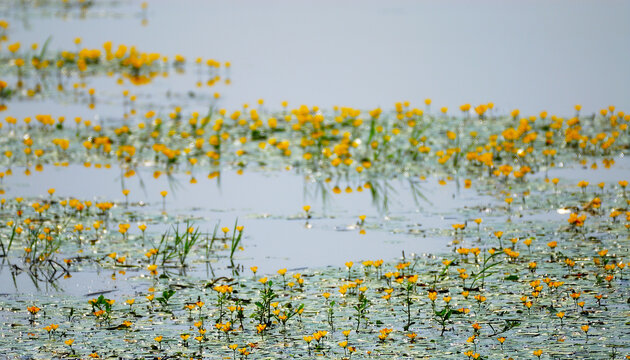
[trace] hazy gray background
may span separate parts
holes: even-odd
[[[233,84],[223,92],[223,106],[233,107],[262,98],[275,107],[285,98],[293,104],[304,103],[323,106],[344,105],[368,108],[379,106],[390,107],[395,101],[408,100],[418,104],[426,97],[432,97],[436,106],[446,105],[454,109],[464,102],[477,103],[494,101],[498,108],[507,111],[516,107],[529,114],[545,109],[560,114],[571,114],[573,104],[582,103],[586,111],[595,111],[610,104],[630,111],[630,1],[360,1],[264,1],[150,0],[147,26],[141,26],[140,2],[127,2],[120,11],[126,15],[119,19],[90,15],[83,21],[66,21],[58,17],[29,19],[30,30],[14,29],[11,40],[43,42],[48,34],[53,33],[55,48],[73,48],[72,38],[82,36],[85,46],[96,47],[109,39],[116,43],[135,44],[145,51],[156,51],[172,55],[180,53],[192,59],[197,56],[231,61]],[[195,82],[173,79],[172,88],[184,91],[193,87]]]

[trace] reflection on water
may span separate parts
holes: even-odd
[[[608,103],[628,109],[630,48],[624,46],[630,27],[624,16],[630,12],[628,1],[591,2],[583,1],[474,2],[361,1],[351,1],[340,5],[337,1],[297,2],[284,0],[224,2],[151,0],[147,10],[148,24],[143,27],[141,1],[121,2],[122,6],[114,10],[120,17],[90,16],[79,23],[52,16],[36,18],[24,29],[18,21],[12,39],[27,44],[44,41],[42,34],[52,34],[54,49],[71,48],[75,37],[80,35],[87,46],[96,47],[107,41],[141,45],[145,49],[174,56],[173,50],[188,57],[216,58],[231,61],[234,69],[234,85],[222,100],[225,108],[234,108],[262,97],[275,106],[285,99],[292,104],[315,104],[327,108],[337,105],[370,108],[403,100],[417,102],[427,97],[433,98],[437,107],[494,101],[503,111],[518,107],[528,115],[545,109],[553,113],[564,112],[576,103],[582,103],[587,114]],[[195,75],[189,72],[188,77],[174,79],[169,86],[174,92],[187,93],[196,81]],[[615,49],[615,56],[602,56],[603,49]],[[526,33],[515,24],[542,24],[529,27]]]
[[[471,190],[459,192],[454,181],[440,186],[436,179],[421,180],[401,179],[374,181],[372,188],[358,191],[335,193],[325,181],[288,173],[245,172],[242,176],[233,171],[223,171],[220,180],[203,178],[196,184],[190,184],[184,175],[173,175],[170,182],[165,176],[157,180],[145,173],[139,173],[145,182],[127,180],[124,186],[130,190],[129,199],[130,207],[138,213],[138,222],[161,212],[162,200],[159,194],[163,189],[173,189],[166,201],[166,211],[172,222],[192,218],[204,233],[211,233],[217,223],[231,227],[236,218],[245,227],[244,250],[235,252],[234,262],[240,269],[258,265],[260,273],[273,272],[280,263],[289,268],[320,267],[341,263],[349,259],[393,258],[401,255],[401,251],[424,253],[442,250],[449,241],[448,235],[431,234],[431,229],[446,228],[452,223],[465,221],[467,215],[456,216],[461,205],[494,201],[477,195]],[[44,198],[48,188],[55,188],[59,197],[71,196],[82,199],[117,199],[119,206],[124,206],[125,200],[121,192],[120,176],[117,170],[86,168],[78,166],[67,168],[47,168],[28,177],[21,174],[5,179],[6,197],[23,196],[27,198]],[[203,278],[233,274],[225,257],[209,256],[209,264],[213,267],[195,266],[188,271],[188,275]],[[2,284],[10,285],[12,281],[11,271],[5,266],[1,276]],[[93,280],[87,287],[93,292],[110,286]],[[74,281],[62,278],[55,283],[63,289],[72,288]],[[167,229],[167,225],[152,225],[153,237]],[[365,235],[359,234],[359,215],[365,215]],[[306,204],[310,204],[312,215],[308,222],[302,208]],[[18,291],[25,291],[33,287],[18,283]],[[17,277],[24,279],[29,275],[21,273]],[[418,197],[417,203],[411,200],[414,196]]]
[[[138,6],[135,1],[124,0],[76,1],[34,0],[8,0],[0,4],[0,15],[14,19],[19,19],[21,25],[30,30],[38,20],[44,18],[55,18],[66,21],[69,20],[83,20],[91,18],[107,18],[114,19],[124,17],[139,17],[145,20],[147,15],[146,6]]]

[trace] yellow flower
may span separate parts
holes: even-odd
[[[20,42],[17,42],[7,46],[7,48],[10,52],[14,53],[18,51],[20,47]]]
[[[156,275],[157,273],[157,266],[156,264],[152,264],[147,267],[147,268],[150,272],[151,274]]]
[[[565,313],[563,312],[559,312],[555,315],[559,318],[562,319],[564,317]]]
[[[27,310],[33,315],[37,314],[41,309],[36,306],[30,306],[32,307],[27,307]]]

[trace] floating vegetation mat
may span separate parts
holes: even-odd
[[[511,116],[471,119],[417,113],[401,124],[396,113],[386,116],[374,111],[365,125],[346,109],[329,118],[312,109],[297,110],[277,124],[271,117],[256,127],[261,118],[245,119],[240,111],[222,120],[220,112],[204,118],[194,114],[185,122],[178,110],[160,122],[150,112],[137,126],[64,126],[62,122],[48,124],[46,116],[37,117],[38,124],[11,122],[4,127],[5,177],[11,175],[11,167],[76,164],[121,167],[121,180],[135,177],[135,169],[150,167],[155,175],[194,172],[204,169],[217,178],[222,165],[244,169],[252,164],[279,169],[290,166],[318,179],[334,194],[342,192],[332,179],[375,191],[370,181],[386,174],[401,177],[435,176],[447,182],[461,175],[463,185],[496,197],[495,208],[469,208],[458,214],[467,220],[433,232],[451,237],[451,252],[407,257],[396,261],[358,259],[326,269],[278,270],[278,274],[257,274],[257,268],[239,269],[238,254],[245,229],[238,223],[203,233],[193,219],[168,216],[167,189],[148,209],[128,202],[123,180],[122,200],[84,200],[56,197],[54,188],[39,199],[2,199],[1,247],[5,272],[27,272],[39,282],[59,282],[83,271],[108,271],[126,284],[115,290],[81,296],[63,294],[4,294],[0,297],[1,343],[6,355],[45,358],[233,357],[238,358],[332,357],[443,358],[613,358],[629,355],[628,306],[630,299],[627,269],[629,224],[627,180],[591,184],[585,180],[574,182],[537,175],[554,168],[554,162],[574,162],[589,158],[592,166],[614,167],[613,153],[627,148],[627,128],[602,111],[597,117],[547,120]],[[229,263],[233,276],[201,276],[193,270],[215,262]],[[315,209],[305,205],[297,218],[308,223]],[[364,216],[359,216],[356,229],[371,231]],[[460,124],[457,134],[447,128],[454,123]],[[329,130],[327,139],[312,135]],[[200,136],[211,129],[209,141]],[[608,126],[609,133],[595,131]],[[210,153],[204,160],[196,154]]]
[[[204,357],[272,358],[321,356],[339,358],[367,358],[372,357],[405,358],[437,357],[442,358],[518,358],[547,357],[608,358],[627,354],[630,345],[628,339],[628,274],[622,259],[628,256],[627,229],[620,221],[600,213],[579,222],[561,224],[550,222],[506,225],[504,230],[480,237],[475,227],[456,230],[456,251],[438,256],[420,256],[395,262],[370,260],[322,270],[290,271],[279,269],[277,274],[261,277],[255,267],[235,278],[200,279],[175,274],[150,260],[160,252],[145,255],[145,271],[130,270],[128,260],[109,253],[102,265],[120,274],[133,271],[133,276],[126,278],[128,291],[78,296],[3,295],[0,310],[2,324],[0,341],[5,353],[12,356],[28,354],[36,358],[81,357],[123,358],[168,357]],[[67,271],[80,271],[81,265],[66,260]],[[196,236],[195,230],[186,231],[190,239]]]

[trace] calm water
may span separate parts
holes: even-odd
[[[144,51],[186,55],[191,62],[197,56],[232,62],[232,86],[216,88],[223,93],[222,106],[233,108],[263,97],[271,107],[277,108],[282,100],[326,107],[341,105],[369,108],[380,106],[390,107],[394,102],[408,100],[418,104],[427,97],[433,98],[435,107],[449,106],[454,112],[459,104],[494,102],[503,113],[517,107],[528,115],[544,110],[570,116],[574,104],[581,103],[587,113],[611,104],[624,108],[630,108],[630,47],[626,46],[630,30],[630,3],[626,1],[538,1],[516,2],[484,1],[344,1],[235,1],[151,0],[147,12],[147,26],[141,24],[143,16],[139,1],[122,1],[120,6],[100,6],[88,12],[84,20],[77,20],[77,11],[61,16],[59,12],[44,9],[28,17],[15,6],[5,6],[4,13],[24,20],[12,20],[11,40],[43,43],[48,35],[52,36],[52,48],[74,48],[73,39],[80,35],[86,47],[99,47],[106,41],[136,45]],[[163,88],[186,93],[196,82],[194,74],[172,78]],[[216,90],[205,88],[209,95]]]

